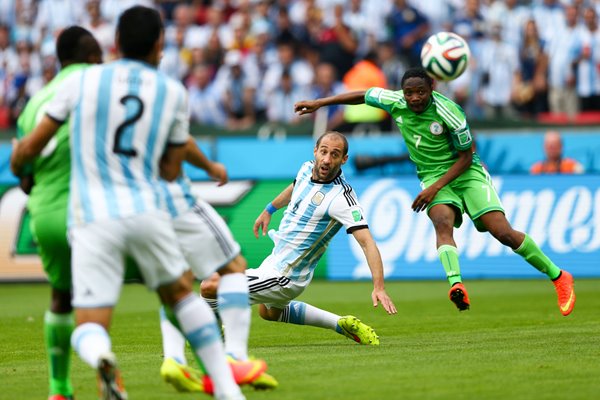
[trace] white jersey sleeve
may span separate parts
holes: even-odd
[[[46,114],[52,119],[61,123],[65,122],[69,117],[69,115],[74,108],[80,96],[81,89],[82,71],[78,71],[73,73],[62,82],[56,92],[56,94],[46,107]]]
[[[344,188],[342,192],[336,196],[333,200],[328,211],[330,216],[342,224],[346,228],[347,233],[351,233],[355,230],[368,227],[367,221],[364,215],[364,212],[357,199],[355,193],[350,185],[349,186],[345,181],[343,185]]]
[[[168,144],[173,145],[182,145],[187,142],[189,134],[189,117],[188,96],[187,92],[183,86],[177,82],[174,83],[179,85],[178,91],[180,96],[177,104],[177,108],[174,117],[173,125],[168,140]]]

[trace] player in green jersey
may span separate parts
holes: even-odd
[[[556,289],[560,311],[565,316],[571,313],[575,303],[575,293],[573,287],[573,278],[570,273],[557,267],[527,234],[513,229],[505,216],[503,208],[489,176],[476,153],[472,152],[473,140],[463,110],[454,102],[433,90],[433,80],[420,68],[413,68],[406,71],[401,81],[402,90],[394,91],[374,87],[364,91],[355,91],[309,101],[302,101],[295,104],[295,111],[301,115],[314,112],[321,107],[337,104],[365,104],[385,110],[389,113],[396,123],[407,146],[410,157],[417,167],[417,174],[423,189],[414,200],[412,208],[415,212],[426,211],[434,226],[436,234],[438,254],[451,286],[449,293],[450,299],[460,311],[469,309],[470,302],[461,278],[456,244],[453,237],[453,228],[461,225],[463,212],[467,213],[479,231],[489,231],[495,238],[521,256],[529,263],[552,280]]]
[[[29,195],[27,207],[31,216],[31,228],[37,243],[43,266],[51,284],[51,305],[44,318],[44,329],[49,371],[50,400],[71,399],[73,394],[69,371],[70,367],[70,337],[74,327],[71,303],[71,252],[67,239],[67,210],[69,189],[70,167],[69,129],[67,123],[61,126],[57,134],[44,150],[41,156],[32,163],[27,174],[21,177],[21,186]],[[87,64],[102,62],[102,50],[90,32],[78,26],[73,26],[64,30],[57,39],[56,52],[62,69],[57,76],[30,100],[17,121],[17,132],[19,139],[30,133],[44,114],[46,104],[54,97],[61,82],[75,71],[85,68]]]

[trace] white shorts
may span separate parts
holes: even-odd
[[[226,265],[240,253],[240,246],[234,239],[230,230],[221,216],[205,201],[197,200],[196,204],[186,213],[173,220],[173,224],[179,245],[187,262],[195,276],[199,279],[205,279],[217,270]]]
[[[70,232],[72,243],[73,306],[81,308],[112,307],[117,303],[124,277],[124,260],[127,255],[134,259],[147,287],[154,290],[162,285],[174,282],[188,269],[187,264],[181,253],[172,225],[172,220],[167,213],[157,212],[155,213],[138,215],[123,219],[104,221],[73,227]]]
[[[281,275],[272,265],[272,257],[270,254],[261,264],[257,269],[246,269],[246,275],[248,279],[250,304],[263,304],[268,308],[284,309],[288,304],[302,293],[310,281],[298,282],[294,281],[287,277]]]

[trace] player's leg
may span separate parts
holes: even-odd
[[[221,276],[217,285],[218,315],[221,320],[226,340],[226,352],[238,360],[248,360],[247,347],[251,318],[247,280],[245,274],[247,263],[244,257],[240,255],[240,246],[234,239],[232,234],[220,215],[206,201],[198,200],[191,211],[173,222],[177,236],[184,254],[195,276],[200,279],[205,279],[216,271]]]
[[[461,221],[459,212],[454,204],[449,202],[449,204],[440,203],[434,204],[428,209],[428,214],[433,224],[436,235],[436,245],[438,252],[438,256],[446,273],[446,276],[451,287],[449,291],[449,298],[455,304],[459,311],[469,310],[470,306],[470,301],[466,289],[463,284],[460,269],[457,247],[453,237],[453,230],[457,220]]]
[[[50,398],[70,398],[73,394],[73,390],[70,377],[71,351],[70,338],[74,328],[74,322],[71,303],[71,250],[67,241],[66,228],[66,209],[34,216],[31,222],[31,226],[38,248],[43,265],[51,286],[51,304],[44,316],[44,334],[49,374],[49,388]]]
[[[187,267],[187,262],[181,253],[178,241],[170,219],[159,214],[137,218],[131,232],[143,231],[144,235],[134,235],[128,249],[139,266],[147,286],[156,289],[163,303],[173,312],[182,331],[195,353],[201,360],[213,383],[216,397],[230,397],[235,399],[243,397],[225,357],[225,352],[215,318],[208,305],[196,294],[192,292],[192,275],[183,273]],[[263,362],[250,363],[265,370],[266,366]]]
[[[110,337],[108,333],[114,305],[117,303],[123,279],[123,259],[125,240],[121,227],[112,222],[104,224],[95,223],[76,227],[71,231],[73,265],[72,269],[73,279],[73,304],[75,311],[77,326],[71,338],[72,346],[82,360],[97,371],[99,389],[103,398],[120,400],[127,398],[116,362],[116,356],[112,353]]]
[[[514,252],[522,257],[531,265],[539,271],[545,274],[553,281],[557,294],[559,307],[562,314],[566,316],[571,313],[575,304],[575,293],[573,287],[573,279],[570,273],[561,269],[553,263],[551,259],[544,253],[530,236],[525,233],[513,229],[503,213],[498,211],[494,211],[481,215],[479,219],[482,225],[499,241],[503,244],[511,248]]]

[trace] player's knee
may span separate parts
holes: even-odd
[[[519,244],[518,239],[515,234],[517,232],[512,229],[506,228],[496,229],[493,231],[491,231],[492,235],[500,242],[504,245],[508,246],[512,248],[517,248]]]
[[[280,310],[272,309],[268,309],[265,305],[261,304],[259,306],[259,314],[262,319],[269,321],[277,321],[279,318],[280,314]]]
[[[203,280],[200,284],[200,293],[202,297],[207,298],[213,299],[217,298],[217,292],[219,280],[219,274],[215,274],[207,279]]]
[[[226,265],[217,271],[221,275],[235,273],[242,273],[246,270],[247,266],[247,261],[242,255],[238,255]]]

